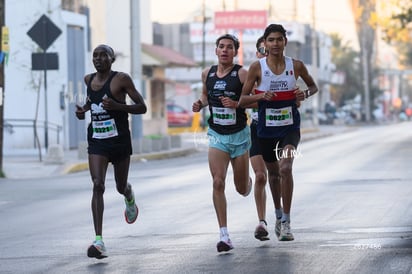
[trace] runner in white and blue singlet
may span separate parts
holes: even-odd
[[[264,31],[265,46],[268,51],[267,57],[254,62],[249,69],[247,79],[242,90],[242,95],[238,106],[243,107],[258,102],[258,135],[263,157],[268,170],[269,182],[274,181],[273,177],[280,174],[281,178],[282,208],[281,227],[279,241],[290,241],[294,239],[290,226],[290,216],[293,188],[293,178],[292,169],[294,157],[300,138],[300,115],[298,109],[298,104],[318,91],[316,84],[302,61],[284,56],[284,50],[287,43],[286,30],[280,24],[270,24]],[[296,86],[296,81],[300,76],[308,88],[303,90]],[[256,82],[258,87],[252,92]]]

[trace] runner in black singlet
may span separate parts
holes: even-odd
[[[96,74],[91,75],[87,88],[88,103],[91,105],[91,122],[88,127],[88,153],[106,156],[110,162],[115,163],[129,157],[132,153],[131,139],[128,120],[128,113],[123,111],[105,111],[102,106],[102,98],[106,96],[119,103],[124,104],[126,102],[121,102],[112,96],[110,90],[110,85],[113,78],[118,72],[113,71],[107,81],[101,89],[96,91],[92,89],[90,84],[93,80]]]
[[[90,173],[93,185],[93,192],[91,204],[95,234],[95,239],[87,251],[87,256],[99,259],[107,257],[107,253],[102,237],[104,202],[103,196],[105,189],[105,181],[108,165],[111,161],[113,165],[117,191],[124,196],[126,207],[124,214],[127,223],[133,223],[139,214],[135,201],[134,193],[131,186],[128,182],[128,174],[132,149],[128,118],[129,114],[145,114],[147,109],[142,97],[136,89],[131,77],[127,74],[122,72],[115,72],[111,70],[112,64],[115,60],[114,50],[108,45],[98,45],[93,52],[93,63],[97,72],[85,76],[84,80],[87,87],[87,103],[82,106],[77,106],[76,115],[78,119],[84,119],[87,111],[91,111],[91,121],[88,127],[88,160]],[[126,95],[130,97],[134,104],[126,105]]]
[[[232,35],[227,34],[219,37],[216,41],[216,54],[218,57],[218,65],[207,68],[202,72],[202,78],[203,86],[201,99],[193,103],[192,110],[197,113],[204,107],[209,106],[210,113],[208,134],[209,140],[209,149],[208,156],[209,166],[213,181],[213,201],[218,221],[220,232],[220,240],[217,244],[217,252],[232,250],[233,246],[228,234],[227,223],[227,209],[225,191],[225,183],[229,162],[232,166],[235,186],[237,191],[242,195],[246,196],[251,192],[252,184],[249,173],[248,151],[250,147],[250,136],[245,109],[238,107],[238,102],[247,72],[243,67],[233,63],[234,57],[238,54],[239,44],[238,39]]]

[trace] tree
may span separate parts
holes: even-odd
[[[399,55],[400,64],[405,67],[412,67],[412,49],[410,45],[410,41],[412,37],[412,2],[409,0],[390,0],[382,2],[379,7],[381,11],[379,15],[375,14],[372,18],[371,23],[377,26],[381,31],[383,40],[395,47]]]
[[[336,104],[338,106],[342,106],[345,101],[353,99],[362,89],[362,82],[359,63],[359,53],[354,50],[349,46],[349,42],[342,41],[342,37],[336,33],[331,33],[332,45],[331,51],[332,59],[332,63],[334,63],[336,67],[336,71],[340,72],[344,74],[345,80],[343,85],[331,85],[331,93],[332,99]]]
[[[370,88],[375,76],[372,69],[372,63],[374,51],[375,35],[375,27],[373,24],[373,19],[376,14],[376,0],[349,0],[353,13],[361,51],[360,52],[361,60],[360,64],[363,77],[362,81],[364,85],[364,94],[362,98],[364,104],[365,118],[366,122],[370,120],[371,112],[371,106],[370,102],[372,102]]]
[[[401,12],[391,17],[394,19],[398,21],[401,25],[402,28],[406,28],[412,21],[412,3],[409,1],[400,1],[404,3],[401,4],[402,10]]]

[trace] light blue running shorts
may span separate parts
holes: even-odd
[[[249,150],[251,145],[250,134],[250,129],[247,125],[244,129],[236,133],[225,135],[220,134],[213,130],[209,128],[207,133],[209,141],[209,147],[217,149],[225,152],[229,154],[231,159],[235,158],[242,155]]]

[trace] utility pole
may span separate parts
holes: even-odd
[[[206,68],[205,67],[205,51],[206,45],[205,47],[206,41],[205,42],[206,30],[206,13],[205,0],[203,0],[202,3],[202,69]]]
[[[368,52],[366,44],[366,40],[365,35],[362,35],[361,44],[362,49],[361,50],[362,57],[363,71],[363,76],[364,96],[364,100],[365,118],[365,122],[369,122],[371,118],[370,107],[370,96],[369,75],[369,71],[368,56]]]
[[[318,90],[320,87],[318,81],[318,73],[317,69],[318,65],[317,58],[318,60],[317,48],[318,44],[317,42],[316,21],[316,16],[315,1],[317,0],[312,0],[312,30],[311,34],[312,42],[312,69],[311,73],[315,82],[318,86]],[[312,116],[312,121],[314,126],[318,126],[318,117],[317,119],[319,105],[318,101],[320,97],[321,96],[316,96],[312,98],[313,102],[312,107],[313,107]]]
[[[45,67],[43,71],[44,81],[44,94],[45,114],[44,128],[45,148],[47,153],[49,145],[48,130],[49,125],[48,118],[48,102],[47,95],[48,91],[47,86],[47,67]],[[42,20],[43,33],[45,34],[43,37],[44,41],[43,39],[44,44],[46,44],[47,38],[47,27],[46,20]],[[44,64],[47,64],[46,48],[44,51],[43,60]]]
[[[4,101],[5,83],[4,76],[4,60],[0,65],[0,126],[0,177],[4,177],[3,164],[3,141],[4,121],[4,109],[3,107]],[[6,25],[5,24],[5,0],[0,0],[0,28],[1,28]],[[1,33],[0,38],[0,45],[2,45],[4,41],[3,40],[3,36],[2,38],[3,33]]]
[[[130,0],[130,13],[131,35],[131,76],[133,80],[138,91],[142,93],[144,97],[145,95],[142,91],[142,75],[141,52],[141,40],[140,9],[140,0]],[[143,124],[141,115],[133,115],[131,120],[132,128],[131,126],[132,135],[132,139],[141,139],[143,136]]]
[[[202,3],[202,72],[206,65],[206,19],[207,21],[206,14],[206,9],[205,0],[203,0]],[[206,110],[204,107],[202,110],[202,125],[203,131],[206,127]]]
[[[292,19],[295,23],[297,20],[297,0],[293,0],[293,10]],[[313,6],[314,8],[314,3]]]
[[[225,0],[222,0],[222,10],[225,11],[226,11],[226,4]],[[204,1],[203,0],[203,2],[204,2]]]

